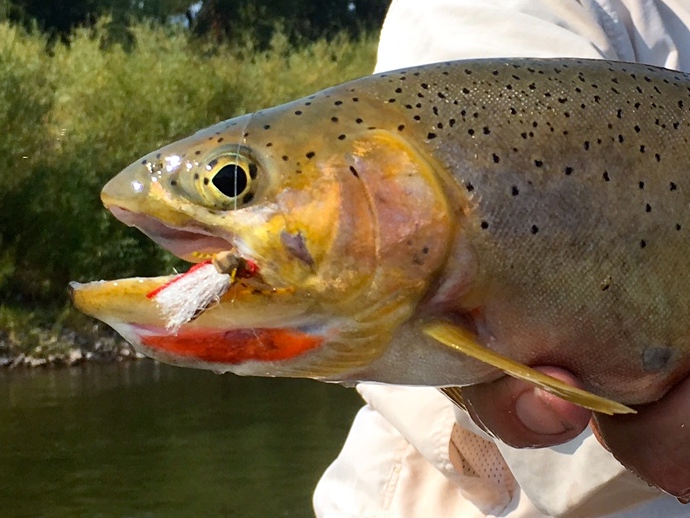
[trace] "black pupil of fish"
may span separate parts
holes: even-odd
[[[232,198],[236,197],[246,190],[248,183],[248,175],[244,168],[236,164],[228,164],[221,168],[215,175],[212,180],[215,187],[226,196]]]

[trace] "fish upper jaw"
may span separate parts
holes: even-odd
[[[133,212],[118,206],[110,206],[109,210],[116,218],[127,225],[138,229],[159,245],[181,259],[191,262],[198,262],[207,257],[222,251],[233,250],[235,247],[232,241],[215,235],[199,227],[187,227],[179,228],[168,225],[157,219],[146,215]]]

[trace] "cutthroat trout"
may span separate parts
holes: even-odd
[[[491,59],[442,63],[375,75],[350,82],[290,103],[222,122],[141,158],[104,187],[101,199],[117,218],[136,227],[176,255],[193,262],[227,251],[257,267],[257,278],[236,279],[218,302],[175,331],[168,329],[157,305],[145,295],[170,281],[170,277],[72,284],[76,306],[113,326],[141,352],[165,362],[245,375],[307,377],[336,382],[364,381],[445,387],[486,382],[507,373],[531,379],[530,365],[557,365],[574,373],[591,393],[629,405],[655,401],[690,371],[690,172],[690,75],[638,64],[572,59]],[[593,397],[596,410],[622,413],[627,408]],[[587,406],[581,395],[566,392],[565,397]]]

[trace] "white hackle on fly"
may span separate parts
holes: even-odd
[[[217,303],[234,282],[236,277],[247,277],[254,274],[256,268],[254,264],[227,252],[221,252],[211,260],[196,264],[186,273],[178,275],[169,282],[148,295],[157,305],[169,331],[176,333],[182,326],[197,317],[212,305]]]

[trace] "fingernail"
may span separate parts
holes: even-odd
[[[560,416],[553,409],[546,398],[544,393],[541,389],[535,388],[525,392],[519,396],[515,404],[515,408],[517,415],[525,426],[533,432],[543,435],[558,435],[574,429],[570,424],[562,421]]]

